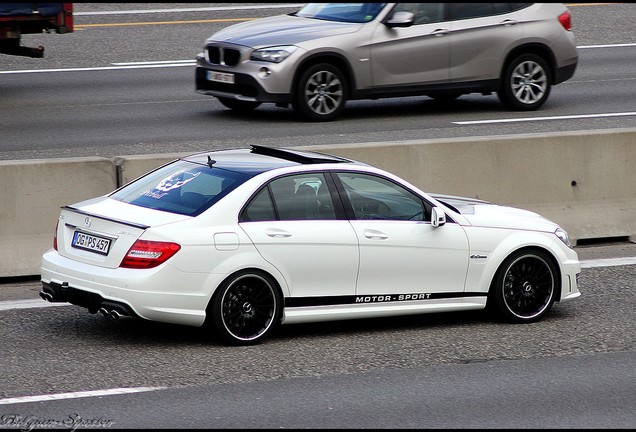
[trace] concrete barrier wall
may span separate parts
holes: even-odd
[[[34,160],[0,161],[0,177],[2,186],[0,190],[0,277],[38,275],[41,256],[47,249],[52,248],[54,232],[61,206],[108,193],[116,187],[116,172],[114,162],[106,158],[75,158],[69,159]]]
[[[561,224],[569,233],[575,244],[578,240],[612,237],[627,237],[636,242],[636,129],[616,129],[612,130],[449,139],[311,146],[300,148],[351,157],[394,172],[425,191],[473,197],[536,211]],[[149,171],[184,154],[173,153],[154,155],[137,155],[112,158],[78,158],[43,160],[0,161],[0,177],[2,181],[0,216],[0,277],[38,275],[41,256],[52,244],[53,233],[60,206],[107,193]]]

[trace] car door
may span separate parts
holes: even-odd
[[[517,17],[517,13],[512,11],[512,6],[507,3],[447,3],[450,31],[448,39],[450,50],[450,76],[451,82],[479,81],[499,78],[505,58],[518,41],[522,39],[522,28]]]
[[[332,296],[354,296],[359,259],[357,238],[349,222],[343,218],[343,209],[334,204],[323,173],[307,173],[277,178],[260,190],[241,213],[240,225],[250,238],[260,254],[283,274],[290,288],[292,297],[296,302],[305,301],[306,305],[321,305],[319,297]],[[315,297],[314,302],[307,302],[308,297]],[[341,302],[351,301],[349,297]]]
[[[449,56],[448,23],[443,21],[443,3],[398,3],[388,16],[392,16],[396,12],[407,11],[414,12],[415,22],[410,27],[392,27],[382,24],[377,27],[370,44],[370,53],[373,87],[420,84],[446,83],[450,79],[449,70],[450,63]]]
[[[431,205],[413,192],[391,180],[379,176],[356,172],[339,172],[336,176],[341,184],[341,192],[346,198],[345,209],[349,212],[350,221],[360,245],[360,261],[356,296],[380,296],[384,299],[398,300],[438,299],[453,298],[463,293],[469,260],[467,237],[462,227],[452,221],[440,227],[433,227],[430,221]]]

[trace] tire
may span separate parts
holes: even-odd
[[[499,98],[504,105],[511,109],[522,111],[527,111],[536,110],[545,103],[550,93],[552,78],[550,69],[545,61],[539,56],[532,54],[524,54],[514,59],[507,67],[504,73],[501,86],[497,93]]]
[[[256,108],[261,105],[261,102],[245,101],[229,98],[221,97],[217,97],[221,104],[230,109],[241,112],[247,112],[252,110]]]
[[[558,293],[557,284],[559,274],[551,259],[543,252],[536,250],[523,250],[512,254],[503,262],[495,275],[490,291],[489,305],[500,317],[509,322],[516,323],[526,323],[538,321],[550,310]]]
[[[330,121],[338,117],[344,108],[346,103],[348,91],[347,84],[343,74],[337,67],[326,63],[313,65],[302,73],[295,90],[293,103],[294,109],[306,119],[313,121]]]
[[[230,345],[253,345],[261,342],[279,325],[282,314],[282,302],[277,283],[269,275],[255,270],[238,272],[224,281],[217,289],[207,309],[206,325],[224,342]]]

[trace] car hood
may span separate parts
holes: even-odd
[[[304,41],[350,33],[357,31],[364,24],[326,21],[288,15],[277,16],[259,19],[230,26],[216,33],[207,39],[206,43],[215,42],[227,42],[257,48],[279,45],[293,45]]]
[[[505,228],[531,230],[553,232],[560,226],[552,221],[537,213],[527,210],[509,206],[498,205],[490,202],[473,198],[436,194],[432,194],[432,197],[459,213],[473,226]]]

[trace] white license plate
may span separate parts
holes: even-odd
[[[218,82],[234,84],[234,74],[230,73],[225,73],[213,71],[207,71],[207,74],[208,80]]]
[[[97,236],[79,231],[75,231],[73,237],[71,245],[75,248],[86,250],[100,254],[107,255],[110,247],[111,241],[110,239]]]

